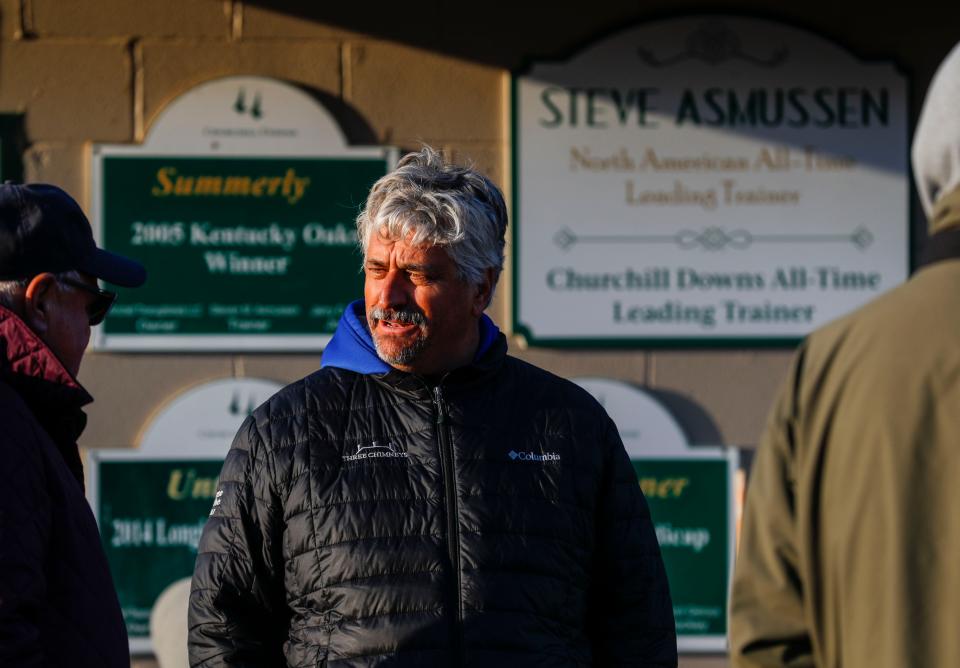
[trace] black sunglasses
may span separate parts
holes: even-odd
[[[60,281],[75,288],[82,290],[94,296],[94,299],[88,304],[86,309],[89,320],[89,326],[95,326],[101,324],[117,300],[118,296],[115,292],[104,290],[74,279],[67,277],[59,277]]]

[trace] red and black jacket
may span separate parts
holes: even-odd
[[[125,627],[93,514],[84,496],[82,468],[76,442],[87,421],[81,408],[92,400],[49,349],[15,314],[0,306],[0,666],[102,668],[129,667],[130,661]]]

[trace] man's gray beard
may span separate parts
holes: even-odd
[[[411,345],[401,349],[391,356],[386,351],[382,349],[379,341],[376,336],[372,337],[377,354],[380,359],[391,366],[409,366],[427,346],[427,337],[421,334]]]

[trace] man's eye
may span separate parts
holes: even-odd
[[[368,266],[365,270],[366,274],[376,277],[381,277],[386,274],[386,270],[381,267],[374,267]]]

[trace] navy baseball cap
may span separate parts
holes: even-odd
[[[135,260],[98,248],[93,238],[91,225],[76,201],[62,189],[48,184],[15,184],[8,182],[0,185],[0,280],[17,280],[30,278],[44,272],[59,273],[76,270],[115,285],[127,287],[138,287],[146,281],[146,268]]]

